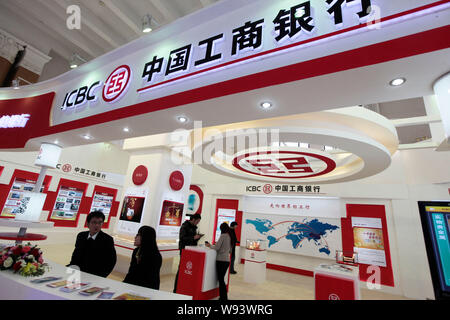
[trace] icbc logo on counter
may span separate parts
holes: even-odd
[[[127,65],[122,65],[114,70],[108,77],[104,84],[100,80],[73,90],[73,91],[66,93],[64,100],[61,106],[61,110],[64,110],[78,108],[88,102],[92,103],[98,100],[99,90],[103,84],[102,97],[105,102],[111,103],[116,101],[122,97],[127,91],[129,87],[132,74],[130,67]]]

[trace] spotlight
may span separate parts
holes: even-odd
[[[180,116],[176,119],[181,123],[186,123],[188,120],[188,118],[184,116]]]
[[[142,32],[147,33],[151,32],[152,30],[151,24],[152,22],[152,16],[148,14],[144,16],[142,20]]]
[[[266,110],[271,108],[272,107],[272,103],[268,102],[264,102],[260,104],[260,107]]]
[[[74,53],[71,58],[69,62],[69,65],[71,69],[75,69],[76,68],[82,63],[88,62],[77,54],[75,53]]]
[[[390,85],[393,86],[399,86],[403,85],[406,81],[406,79],[404,78],[397,78],[390,81]]]

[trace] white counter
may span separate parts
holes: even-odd
[[[50,271],[46,272],[42,277],[23,277],[10,271],[0,271],[0,300],[95,300],[100,295],[86,296],[80,295],[77,291],[70,293],[61,292],[59,288],[51,288],[47,286],[48,283],[35,284],[30,282],[31,280],[49,276],[63,277],[62,281],[71,276],[71,273],[66,273],[68,269],[64,266],[46,260],[50,267]],[[113,280],[93,275],[88,273],[80,272],[80,278],[81,282],[89,282],[92,284],[83,289],[95,286],[98,287],[110,287],[104,291],[116,292],[112,298],[114,298],[124,293],[129,293],[147,297],[151,300],[192,300],[190,296],[150,289]]]

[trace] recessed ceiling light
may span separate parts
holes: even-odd
[[[93,138],[87,134],[85,134],[84,136],[83,134],[83,138],[87,140],[89,140]]]
[[[406,79],[404,78],[397,78],[390,81],[390,85],[393,86],[399,86],[403,85],[406,81]]]
[[[59,142],[60,141],[56,140],[55,139],[54,144],[58,144]]]
[[[123,129],[124,132],[128,132],[131,130],[127,127],[126,127],[124,128]]]
[[[262,102],[260,105],[261,108],[266,109],[270,109],[272,107],[272,103],[268,102]]]
[[[188,118],[184,116],[181,116],[177,117],[177,120],[181,123],[186,123],[188,120]]]

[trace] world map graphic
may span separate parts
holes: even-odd
[[[288,242],[291,248],[297,251],[301,249],[308,242],[314,245],[315,250],[319,253],[326,254],[328,257],[333,252],[327,240],[330,235],[340,228],[338,225],[331,224],[326,222],[320,221],[316,218],[305,218],[300,221],[286,221],[274,222],[269,219],[254,218],[256,219],[246,219],[245,222],[248,225],[253,226],[258,234],[264,236],[268,243],[268,249],[282,242]]]

